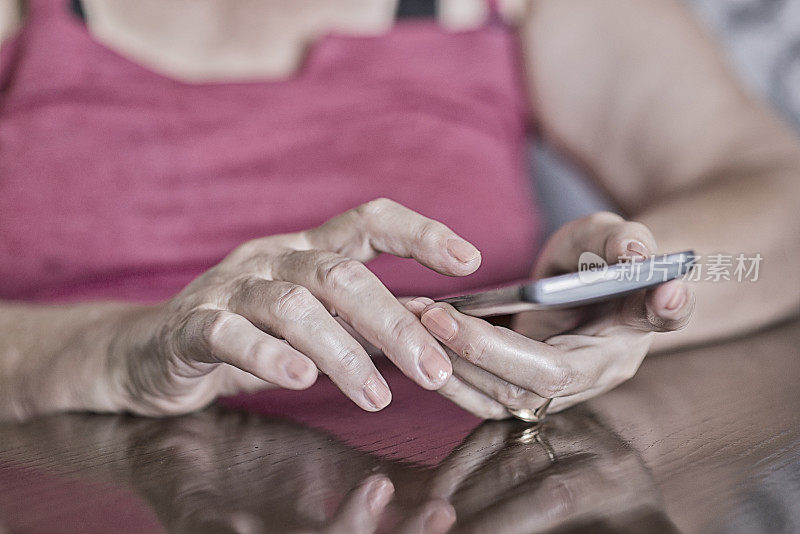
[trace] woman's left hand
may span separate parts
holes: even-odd
[[[548,411],[556,412],[610,390],[634,375],[650,347],[654,333],[680,329],[687,323],[694,307],[694,295],[682,281],[677,280],[616,300],[569,310],[527,312],[515,316],[512,329],[492,325],[487,321],[460,313],[451,306],[424,298],[413,299],[405,304],[447,349],[453,364],[453,375],[439,392],[469,411],[483,418],[500,419],[509,417],[509,410],[534,410],[553,398]],[[612,213],[598,213],[566,224],[546,244],[534,270],[535,278],[576,271],[581,253],[589,251],[601,256],[611,265],[621,258],[642,259],[656,251],[655,241],[650,231],[642,224],[626,221]]]

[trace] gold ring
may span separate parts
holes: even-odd
[[[553,398],[549,398],[539,407],[535,409],[524,408],[518,409],[507,408],[507,411],[516,418],[529,423],[539,423],[545,420],[546,412]]]

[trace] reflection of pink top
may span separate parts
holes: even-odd
[[[527,276],[540,229],[526,172],[524,149],[525,110],[513,35],[498,23],[470,32],[446,33],[431,22],[404,22],[382,37],[326,36],[315,45],[299,74],[279,82],[185,84],[151,72],[100,45],[68,11],[66,0],[32,0],[27,25],[3,55],[0,101],[0,298],[40,300],[116,299],[153,300],[170,296],[245,239],[309,227],[369,199],[385,195],[451,226],[482,249],[484,264],[474,276],[455,280],[422,269],[409,260],[380,258],[369,266],[398,294],[441,294]]]

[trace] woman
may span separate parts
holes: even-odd
[[[388,405],[392,395],[363,346],[374,345],[423,388],[434,389],[483,418],[529,415],[552,398],[551,412],[600,394],[633,375],[648,350],[741,334],[797,312],[800,295],[800,220],[796,208],[800,146],[788,129],[739,88],[716,50],[675,0],[616,1],[550,0],[500,4],[500,12],[471,1],[441,2],[442,26],[428,21],[392,23],[397,2],[365,0],[248,3],[83,1],[87,27],[59,0],[30,0],[18,34],[4,49],[0,119],[0,241],[5,251],[0,289],[0,373],[3,416],[17,418],[60,410],[128,411],[152,415],[183,413],[204,406],[218,395],[266,387],[308,388],[322,370],[362,409],[376,411]],[[567,224],[544,245],[533,269],[534,277],[574,270],[581,252],[592,251],[609,261],[693,248],[701,253],[758,254],[765,260],[757,283],[710,279],[692,287],[677,281],[615,304],[558,314],[519,314],[507,330],[423,297],[400,302],[392,295],[438,295],[529,275],[538,234],[537,209],[525,184],[522,150],[528,111],[541,132],[583,164],[631,221],[604,212]],[[420,267],[383,258],[363,266],[381,252],[416,260]]]

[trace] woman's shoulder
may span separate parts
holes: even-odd
[[[2,42],[11,37],[18,29],[20,25],[22,9],[20,0],[0,0],[0,47]]]

